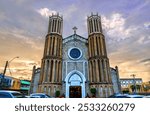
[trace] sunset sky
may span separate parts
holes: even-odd
[[[9,63],[9,69],[7,69],[6,75],[10,76],[17,77],[31,78],[33,65],[40,67],[43,54],[45,37],[47,33],[48,27],[48,16],[54,13],[60,12],[59,13],[63,18],[63,38],[74,34],[72,29],[75,25],[78,29],[77,34],[82,36],[88,39],[87,26],[87,16],[91,15],[91,11],[92,13],[101,15],[104,34],[105,35],[107,51],[111,67],[115,67],[117,65],[119,68],[119,73],[121,78],[126,77],[131,78],[131,74],[136,74],[136,77],[142,77],[144,82],[150,80],[150,0],[0,0],[0,73],[3,73],[5,62],[10,60],[17,56],[20,56]],[[11,74],[10,74],[9,70],[10,68]]]

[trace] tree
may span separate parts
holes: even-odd
[[[147,92],[149,89],[150,91],[150,86],[148,85],[144,85],[143,88],[143,90]]]
[[[60,91],[58,90],[55,92],[55,96],[58,97],[60,96]]]
[[[122,93],[123,91],[123,94],[125,94],[129,93],[129,88],[124,88],[126,89],[123,89]]]
[[[135,85],[137,86],[131,85],[130,87],[132,91],[133,92],[137,90],[138,91],[140,91],[141,87],[141,85]]]
[[[135,87],[136,86],[132,85],[130,87],[133,93],[135,91]]]
[[[136,88],[139,92],[141,88],[141,85],[136,85]]]
[[[91,88],[90,90],[94,97],[96,96],[96,88]]]

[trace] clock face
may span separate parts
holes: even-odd
[[[81,50],[77,48],[73,48],[69,50],[69,56],[70,58],[75,60],[80,58],[82,54]]]

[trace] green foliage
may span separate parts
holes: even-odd
[[[150,90],[150,86],[146,85],[143,86],[144,91],[148,92],[146,91]]]
[[[58,97],[60,96],[60,91],[58,90],[55,92],[55,96]]]
[[[132,89],[132,93],[135,89],[135,86],[133,85],[130,86],[130,88]]]
[[[91,93],[95,95],[96,93],[96,88],[92,88],[90,89]]]
[[[141,85],[135,85],[137,86],[131,85],[130,87],[132,90],[132,92],[136,90],[134,89],[139,90],[141,89]]]
[[[127,90],[123,90],[122,93],[125,94],[129,93],[129,89],[125,89]]]

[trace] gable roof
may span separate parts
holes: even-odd
[[[63,39],[63,44],[71,40],[75,40],[73,39],[79,40],[86,43],[88,42],[88,39],[81,36],[77,34],[72,34],[74,35],[71,35]]]

